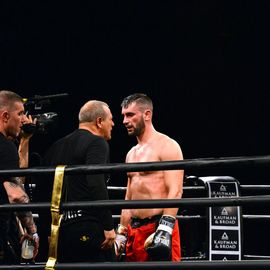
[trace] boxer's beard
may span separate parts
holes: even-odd
[[[134,136],[138,137],[139,136],[144,132],[145,128],[145,124],[143,120],[142,118],[140,122],[139,121],[136,127],[134,127],[134,131],[131,133],[129,133],[129,136],[136,137]]]

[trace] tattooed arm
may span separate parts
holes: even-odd
[[[24,189],[23,185],[21,182],[20,178],[16,177],[17,178],[12,178],[13,182],[7,181],[4,182],[4,186],[6,191],[8,195],[9,201],[11,203],[29,203],[29,198],[27,194]],[[37,229],[34,221],[33,216],[31,211],[20,211],[16,213],[18,217],[21,222],[22,226],[26,228],[26,229],[29,234],[33,234],[37,232]]]

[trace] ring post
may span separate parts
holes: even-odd
[[[222,261],[233,260],[242,260],[242,210],[240,206],[230,206],[222,207],[218,207],[209,207],[207,215],[208,215],[208,253],[209,261],[224,260]],[[198,177],[205,183],[209,198],[224,197],[239,197],[239,182],[235,178],[228,176],[210,176],[206,177]]]

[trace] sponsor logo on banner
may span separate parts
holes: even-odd
[[[213,207],[212,210],[212,216],[211,221],[213,226],[215,225],[234,226],[238,226],[238,208],[236,207]]]
[[[216,183],[211,183],[211,192],[210,196],[213,197],[234,197],[238,196],[238,195],[236,191],[236,184],[234,183],[222,183],[224,184]]]
[[[239,245],[238,241],[239,237],[238,230],[217,230],[213,229],[212,232],[212,250],[217,250],[234,251],[238,251],[239,249]]]
[[[241,244],[240,207],[238,206],[218,206],[216,207],[209,207],[209,260],[221,260],[225,261],[230,260],[241,260]],[[215,198],[230,197],[239,197],[238,186],[237,181],[226,182],[222,181],[215,180],[211,180],[207,182],[209,189],[209,197]]]

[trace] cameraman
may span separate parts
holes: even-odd
[[[4,170],[9,169],[19,169],[19,155],[15,144],[10,138],[14,140],[17,138],[20,133],[22,126],[26,120],[24,112],[24,107],[22,98],[14,92],[5,90],[0,90],[0,153],[0,169]],[[16,223],[16,217],[14,212],[0,212],[0,264],[9,264],[20,263],[21,256],[20,235],[19,237],[18,227],[14,226]],[[29,198],[26,193],[19,177],[0,177],[0,181],[4,184],[0,186],[0,204],[13,203],[29,203]],[[35,225],[31,211],[20,211],[16,213],[22,224],[27,230],[27,237],[33,239],[35,248],[34,252],[34,256],[38,253],[39,240],[36,225]]]

